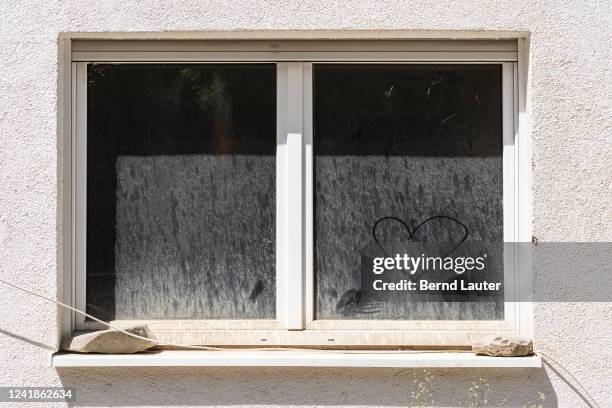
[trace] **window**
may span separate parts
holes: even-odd
[[[110,319],[273,319],[275,314],[275,195],[276,67],[272,64],[87,64],[87,156],[86,293],[88,313]]]
[[[520,240],[516,116],[516,43],[511,41],[400,41],[261,42],[75,41],[72,45],[72,228],[70,277],[74,287],[71,302],[91,314],[110,321],[146,321],[159,338],[177,342],[214,345],[423,346],[460,346],[483,334],[504,331],[522,332],[524,309],[513,297],[519,277],[515,257],[503,244]],[[488,276],[504,283],[501,290],[471,295],[374,290],[377,285],[420,277],[392,266],[379,275],[371,267],[380,259],[408,252],[425,257],[425,253],[461,257],[486,253]],[[72,330],[96,328],[96,323],[72,315]],[[452,282],[469,282],[471,274],[452,274]]]
[[[488,302],[420,302],[421,293],[366,290],[372,286],[372,262],[361,262],[362,268],[355,270],[355,253],[365,256],[379,248],[373,238],[386,244],[442,242],[487,243],[487,253],[498,252],[493,243],[503,244],[503,165],[502,106],[502,66],[498,64],[461,65],[409,64],[326,64],[314,66],[314,160],[316,313],[323,319],[459,320],[493,320],[503,318],[503,296],[497,299],[491,296]],[[488,268],[501,269],[501,256],[492,256]],[[412,276],[396,270],[396,281]]]

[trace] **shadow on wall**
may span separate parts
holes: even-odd
[[[57,369],[62,385],[76,389],[76,399],[71,406],[139,406],[263,405],[282,406],[292,405],[319,406],[395,406],[406,407],[416,405],[411,393],[419,383],[424,383],[424,370],[313,368],[112,368],[78,369]],[[443,407],[454,406],[469,406],[470,395],[474,395],[473,385],[479,385],[478,390],[482,390],[483,378],[489,386],[488,402],[479,406],[495,406],[514,407],[533,406],[558,407],[557,399],[545,369],[439,369],[430,371],[431,381],[426,383],[434,402],[426,405]],[[544,401],[539,400],[542,393],[545,397]],[[415,374],[418,381],[414,382]]]

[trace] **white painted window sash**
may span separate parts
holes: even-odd
[[[511,323],[518,328],[519,305],[517,301],[518,268],[517,249],[515,244],[518,240],[518,224],[516,184],[518,167],[516,161],[517,157],[516,153],[515,116],[515,92],[514,63],[502,63],[502,126],[503,148],[503,228],[504,242],[507,243],[504,248],[504,300],[504,320]],[[510,299],[515,301],[506,301]]]
[[[73,269],[75,273],[74,284],[75,291],[74,295],[75,307],[82,311],[86,311],[86,255],[87,199],[87,63],[78,62],[73,65],[75,69],[73,90],[75,99],[73,106],[74,123],[73,130],[73,178],[72,182],[74,187],[73,192],[74,205],[73,210]],[[85,316],[73,312],[75,328],[79,330],[86,328]]]

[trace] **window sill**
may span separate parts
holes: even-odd
[[[52,366],[56,368],[71,367],[238,367],[357,367],[406,368],[538,368],[542,366],[541,356],[536,355],[525,357],[499,357],[477,356],[468,352],[418,352],[396,351],[299,351],[292,350],[284,351],[241,350],[221,351],[191,351],[165,350],[139,353],[128,355],[96,354],[57,353],[52,356]]]

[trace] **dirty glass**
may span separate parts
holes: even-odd
[[[458,256],[471,252],[488,257],[489,277],[503,279],[503,164],[501,65],[349,64],[314,64],[314,174],[316,319],[471,320],[503,320],[503,292],[470,294],[466,297],[453,291],[430,295],[403,291],[372,291],[372,259],[391,248],[401,248],[418,256],[427,248],[435,247],[446,256]],[[448,279],[465,281],[478,280],[476,274],[466,273]],[[415,275],[399,273],[396,277],[408,280],[415,279]]]
[[[274,64],[88,64],[87,80],[87,312],[103,319],[269,319],[275,318],[275,161],[276,139],[276,69]]]

